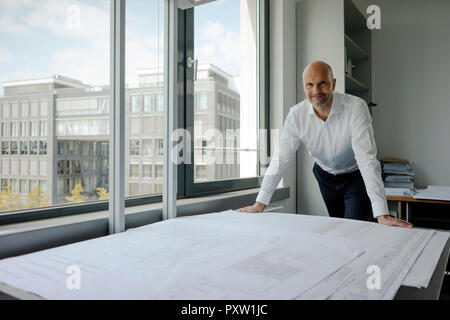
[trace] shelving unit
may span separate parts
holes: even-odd
[[[345,73],[345,92],[359,97],[365,100],[369,106],[370,113],[371,112],[372,98],[371,53],[371,30],[368,29],[366,24],[367,18],[351,0],[344,0],[344,26],[345,30],[344,37],[344,42],[346,53],[346,59],[350,59],[351,63],[354,67],[351,74]],[[348,61],[344,61],[345,67]]]
[[[365,92],[369,90],[369,87],[363,83],[349,75],[350,74],[346,74],[345,76],[346,92],[352,93],[354,94],[360,92]]]
[[[369,54],[357,44],[346,34],[344,35],[345,39],[345,46],[347,49],[347,55],[351,57],[355,62],[369,58]]]

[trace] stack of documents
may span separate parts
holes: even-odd
[[[0,261],[0,289],[8,293],[8,288],[34,294],[47,299],[392,299],[426,245],[434,235],[434,231],[390,227],[368,222],[324,217],[277,213],[254,214],[226,211],[217,213],[172,219],[109,236],[12,258]],[[368,268],[378,268],[381,276],[380,288],[373,288],[368,285]],[[79,289],[69,286],[74,275],[67,271],[79,269]],[[423,268],[424,278],[431,277],[434,268]],[[414,278],[414,285],[427,285],[426,280]],[[427,266],[436,262],[434,257],[427,256]]]
[[[446,201],[450,201],[450,187],[448,186],[428,186],[428,188],[423,190],[417,190],[417,192],[414,196],[414,198],[419,199],[439,200]]]
[[[386,196],[413,196],[415,192],[408,188],[389,188],[385,187],[385,192]]]
[[[414,189],[414,184],[415,174],[412,170],[410,163],[406,160],[383,159],[383,174],[384,184],[386,188],[403,188]]]
[[[366,253],[334,274],[306,293],[297,298],[300,299],[393,299],[398,289],[403,283],[411,268],[428,242],[432,237],[435,231],[429,231],[413,229],[403,229],[384,226],[376,224],[369,224],[363,227],[353,224],[340,226],[346,231],[340,231],[347,233],[348,237],[359,243],[366,248]],[[372,271],[378,269],[381,281],[379,288],[371,288],[368,284]],[[432,271],[425,276],[431,278]]]

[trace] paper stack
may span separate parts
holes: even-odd
[[[385,188],[405,188],[413,190],[415,188],[414,185],[415,174],[412,170],[410,163],[406,160],[394,159],[382,159],[383,167],[383,177]]]
[[[437,200],[446,201],[450,201],[450,187],[448,186],[428,186],[427,189],[419,190],[414,196],[414,198],[419,199]]]
[[[392,299],[436,231],[428,230],[395,228],[363,221],[281,213],[254,214],[227,211],[216,213],[171,219],[112,235],[33,253],[0,261],[0,290],[10,288],[48,299],[181,299],[221,300],[338,299]],[[440,255],[425,255],[423,266],[408,281],[415,286],[427,286]],[[73,277],[66,270],[76,265],[80,271],[80,290],[71,290],[67,283]],[[379,270],[379,284],[372,282],[371,270]],[[448,238],[448,233],[436,242],[442,249]]]

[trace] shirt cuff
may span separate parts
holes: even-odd
[[[387,206],[387,201],[379,200],[381,201],[378,201],[372,202],[372,209],[374,218],[375,218],[382,215],[389,215],[388,204]]]
[[[269,193],[263,190],[260,190],[258,195],[256,201],[261,203],[267,206],[269,204],[272,197],[272,193]]]

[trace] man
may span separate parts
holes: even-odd
[[[279,150],[272,160],[261,185],[261,189],[254,205],[239,209],[240,212],[262,212],[269,202],[275,189],[288,167],[301,143],[305,144],[315,161],[313,172],[319,184],[320,190],[330,216],[335,217],[372,221],[375,217],[380,224],[412,228],[410,223],[389,216],[383,183],[381,179],[381,167],[376,157],[377,151],[370,116],[367,105],[362,99],[351,95],[334,92],[336,83],[330,66],[323,61],[315,61],[304,70],[302,85],[307,99],[291,108],[281,135]]]

